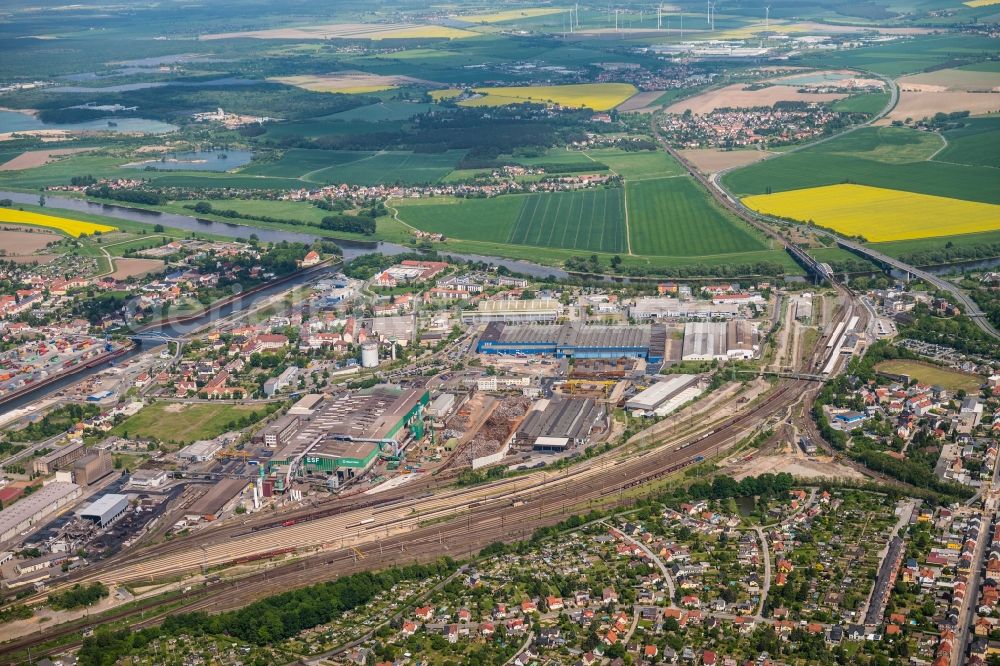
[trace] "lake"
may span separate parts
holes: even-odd
[[[138,82],[98,87],[84,86],[58,86],[44,89],[45,92],[66,93],[85,93],[90,94],[127,92],[171,86],[186,87],[205,87],[210,86],[214,87],[247,86],[263,83],[264,81],[232,77],[227,77],[205,81],[172,81]]]
[[[162,159],[158,158],[129,163],[121,166],[127,168],[144,169],[148,167],[152,167],[159,171],[202,171],[225,172],[246,165],[251,161],[253,155],[252,151],[237,150],[209,151],[195,151],[165,154]]]
[[[131,132],[153,134],[160,134],[172,132],[178,129],[175,125],[159,121],[140,118],[115,118],[111,119],[117,126],[108,126],[107,119],[92,120],[80,123],[44,123],[36,117],[31,115],[14,111],[0,111],[0,133],[36,130],[97,131],[124,132]]]

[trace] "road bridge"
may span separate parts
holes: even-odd
[[[971,298],[958,286],[938,276],[905,263],[865,245],[849,240],[828,232],[823,232],[835,239],[838,245],[883,267],[901,272],[909,278],[914,277],[930,284],[937,289],[947,292],[958,302],[964,314],[973,320],[980,329],[995,338],[1000,339],[1000,332],[989,321],[987,316]]]
[[[169,342],[183,342],[183,338],[175,337],[161,331],[150,331],[152,332],[137,333],[129,336],[131,340],[143,344],[151,342],[157,344],[165,344]]]
[[[818,262],[795,244],[786,241],[771,228],[769,224],[788,225],[789,221],[764,215],[747,207],[728,190],[722,182],[722,177],[739,166],[717,172],[706,178],[694,167],[660,137],[654,114],[653,127],[654,133],[670,154],[684,164],[688,171],[711,191],[720,203],[756,228],[760,229],[781,243],[785,248],[810,274],[832,282],[833,276],[829,266]],[[963,312],[984,332],[1000,341],[1000,332],[991,324],[986,315],[964,290],[951,282],[826,229],[791,223],[800,228],[826,237],[836,242],[839,246],[882,266],[922,280],[940,290],[948,293],[957,301]],[[884,108],[867,122],[854,126],[842,132],[811,142],[800,145],[769,159],[780,159],[786,155],[824,143],[871,125],[887,115],[896,105],[899,93],[897,84],[891,79],[873,72],[866,72],[873,78],[878,78],[886,84],[890,93],[890,100]]]

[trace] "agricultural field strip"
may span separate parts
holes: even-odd
[[[621,233],[616,233],[612,239],[607,239],[609,197],[613,197],[609,190],[596,190],[587,192],[561,193],[546,195],[537,194],[526,196],[519,210],[517,219],[507,239],[509,244],[574,249],[584,249],[611,252],[621,251]],[[558,224],[563,219],[577,222],[571,244],[567,238],[571,224]],[[600,229],[600,238],[595,246],[593,234],[595,227]],[[562,215],[564,200],[568,206],[566,216]],[[582,243],[579,234],[584,227],[584,238]],[[597,215],[597,206],[601,206],[601,215]],[[555,210],[551,209],[555,199]],[[589,211],[585,209],[589,203]]]
[[[104,233],[117,230],[117,227],[72,219],[25,211],[0,208],[0,222],[38,226],[55,229],[77,238],[83,235],[98,232]]]
[[[332,168],[337,168],[359,163],[373,158],[386,152],[387,151],[381,150],[348,162],[324,166],[313,170],[303,174],[298,178],[304,181],[313,182],[310,177],[316,174]]]
[[[840,184],[744,197],[743,203],[757,212],[800,221],[811,221],[847,236],[862,236],[871,242],[882,242],[964,234],[1000,230],[1000,205],[983,203],[897,190],[849,184]],[[952,220],[951,224],[942,225],[942,220]]]

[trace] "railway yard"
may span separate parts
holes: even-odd
[[[668,566],[612,528],[619,549],[665,575],[644,597],[663,600],[657,612],[680,619],[711,601],[713,621],[732,622],[742,616],[780,631],[789,612],[830,641],[845,629],[870,638],[892,625],[887,598],[900,538],[910,538],[918,515],[940,527],[933,537],[947,540],[953,514],[918,513],[923,498],[962,500],[961,520],[993,520],[995,452],[981,435],[988,413],[940,387],[923,387],[898,373],[928,367],[901,360],[880,376],[873,365],[894,352],[881,341],[901,300],[924,298],[905,290],[861,293],[833,281],[828,268],[801,254],[781,235],[691,171],[724,207],[797,257],[823,285],[657,283],[627,290],[581,290],[544,282],[512,301],[530,281],[443,262],[404,260],[362,281],[325,267],[245,308],[228,308],[213,326],[142,340],[152,345],[84,383],[119,381],[136,387],[80,412],[84,392],[67,387],[41,411],[72,428],[41,430],[33,409],[14,412],[5,424],[10,441],[38,436],[8,460],[12,503],[0,511],[6,550],[0,570],[9,608],[23,615],[0,626],[0,663],[31,663],[32,655],[86,652],[93,632],[159,630],[166,617],[234,613],[283,593],[358,574],[419,563],[464,562],[448,579],[494,561],[483,555],[507,542],[545,549],[544,530],[591,516],[584,534],[657,508],[664,518],[642,538],[666,529],[660,552],[669,552],[693,530],[716,536],[718,520],[727,522],[716,572],[742,581],[716,600],[685,594],[710,567]],[[824,592],[822,605],[782,607],[790,571],[816,555],[783,559],[781,529],[823,530],[827,484],[842,502],[874,524],[881,551],[843,553],[826,564],[857,568],[870,598],[836,594],[810,573],[809,586]],[[386,643],[387,633],[327,630],[307,651],[294,635],[261,657],[252,641],[238,649],[264,664],[310,654],[309,663],[339,663],[375,646],[390,655],[408,641],[407,606],[396,599],[385,610],[385,621],[405,634]],[[933,479],[891,467],[882,452],[848,451],[844,437],[877,437],[889,448],[915,446],[944,421],[920,421],[926,402],[956,431],[970,434],[963,450],[941,446]],[[472,308],[411,311],[396,294],[411,276],[423,276],[419,289],[443,290],[458,284],[476,294]],[[653,612],[638,602],[620,609],[620,619],[600,641],[613,650],[619,632],[653,641],[643,650],[670,650],[673,643],[637,620]],[[934,623],[965,630],[963,652],[978,649],[969,635],[977,610],[957,599]],[[941,375],[972,391],[990,368],[953,369]],[[454,636],[449,613],[419,620],[425,632]],[[906,638],[925,652],[940,640],[929,622]],[[55,601],[94,590],[95,600],[57,611]],[[60,504],[41,508],[19,497],[40,489]],[[698,636],[691,639],[703,650],[746,648]],[[737,571],[720,554],[739,536]],[[768,490],[733,496],[730,484]],[[969,551],[985,567],[985,544]],[[711,503],[680,502],[707,493]],[[553,621],[550,596],[544,623]]]
[[[613,649],[620,633],[650,641],[642,650],[674,650],[670,632],[639,617],[747,622],[791,632],[790,615],[831,642],[844,630],[863,640],[877,640],[916,592],[889,592],[901,566],[902,543],[948,542],[953,532],[994,518],[997,449],[983,434],[991,419],[989,366],[965,370],[966,357],[953,356],[948,372],[896,355],[912,353],[879,340],[900,300],[924,298],[902,289],[861,293],[835,282],[775,289],[769,283],[688,285],[663,282],[625,293],[583,291],[544,282],[530,297],[511,302],[501,278],[463,265],[406,260],[362,281],[329,269],[206,327],[143,347],[108,373],[135,383],[136,390],[93,407],[70,387],[41,409],[12,412],[5,435],[30,441],[10,459],[34,474],[5,468],[12,480],[0,517],[6,549],[0,567],[10,620],[0,625],[0,663],[31,663],[32,655],[88,653],[99,636],[159,635],[167,617],[228,616],[310,586],[417,563],[444,568],[448,580],[504,563],[487,554],[514,543],[517,558],[537,559],[565,542],[607,548],[606,526],[617,550],[663,576],[638,580],[644,600],[619,604],[614,627],[592,625],[607,650]],[[450,611],[409,620],[415,601],[380,600],[378,629],[337,621],[266,644],[245,637],[227,647],[260,662],[346,663],[374,648],[391,655],[414,645],[412,626],[473,651],[482,639],[461,636],[492,631],[489,615],[455,630]],[[380,313],[386,282],[419,274],[483,289],[473,309]],[[979,650],[971,626],[983,622],[982,608],[938,593],[932,601],[941,614],[916,620],[904,639],[924,655],[940,651],[940,631],[962,631],[963,653]],[[985,531],[964,560],[948,566],[934,548],[920,555],[948,586],[987,565]],[[408,593],[432,599],[456,592],[437,578],[399,582]],[[821,566],[857,572],[859,593],[837,594]],[[685,564],[692,533],[720,541],[697,567]],[[687,633],[696,648],[745,654],[746,644]],[[863,520],[854,532],[831,535],[827,510]],[[261,391],[246,393],[245,368],[261,366],[270,357]],[[909,369],[952,381],[962,394],[910,380]],[[843,550],[841,539],[860,539],[869,530],[878,550]],[[830,551],[802,550],[801,531],[830,541]],[[911,447],[933,474],[885,462],[905,459]],[[789,583],[808,585],[819,604],[795,602]],[[590,607],[578,591],[572,616],[585,626]],[[951,428],[964,446],[927,444]],[[560,598],[549,596],[541,620],[549,627]],[[529,637],[526,650],[553,648],[551,627],[544,642]],[[748,215],[746,221],[785,244],[766,224]],[[682,553],[668,567],[656,553]],[[696,592],[725,578],[740,582]],[[968,394],[983,384],[986,403]],[[219,663],[244,663],[235,653]],[[987,596],[990,578],[976,580]],[[297,325],[297,346],[286,334]]]
[[[454,425],[463,436],[435,473],[422,473],[405,483],[377,492],[347,485],[343,494],[326,498],[313,494],[302,503],[288,503],[279,514],[252,511],[178,532],[170,523],[199,501],[201,487],[190,485],[161,521],[127,549],[70,572],[52,575],[39,593],[22,598],[23,604],[41,603],[64,587],[97,581],[142,592],[127,606],[90,621],[83,617],[47,631],[45,641],[78,636],[89,626],[125,622],[139,626],[154,626],[166,613],[237,608],[260,596],[361,571],[444,556],[471,557],[489,543],[527,538],[535,529],[596,508],[621,507],[650,492],[651,484],[709,460],[724,460],[729,450],[766,428],[792,417],[792,407],[818,386],[814,381],[779,378],[750,402],[738,403],[742,389],[725,393],[735,408],[701,411],[697,402],[683,409],[669,435],[651,438],[640,429],[626,444],[559,469],[536,469],[466,487],[453,482],[483,450],[497,447],[497,439],[510,436],[525,418],[531,399],[475,394],[480,402],[458,410]],[[39,636],[29,634],[0,645],[0,655],[14,655],[41,642]],[[826,362],[832,347],[823,336],[802,368]],[[835,314],[838,323],[848,321],[853,310],[845,304]],[[831,334],[839,335],[844,326],[827,326]],[[62,647],[69,649],[81,642],[69,640]]]

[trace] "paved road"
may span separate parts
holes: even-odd
[[[675,593],[674,581],[668,569],[663,562],[655,553],[644,544],[636,540],[630,536],[621,532],[623,539],[639,547],[656,565],[660,570],[668,589],[669,597],[669,607],[673,608],[676,607],[674,603]],[[620,530],[602,521],[603,524],[620,532]]]
[[[1000,332],[993,326],[980,308],[963,290],[946,280],[835,233],[819,228],[795,225],[831,239],[844,248],[922,280],[942,291],[948,292],[961,306],[963,312],[984,332],[1000,341]],[[708,178],[702,178],[695,168],[673,149],[667,146],[668,152],[686,166],[693,175],[707,185],[709,190],[722,205],[730,209],[737,209],[741,217],[757,227],[760,222],[775,224],[788,224],[787,220],[780,220],[759,213],[747,207],[722,184],[722,177],[730,171],[740,167],[734,167],[711,174]],[[814,141],[803,144],[768,159],[780,159],[786,155],[830,141],[869,126],[885,117],[896,105],[900,93],[894,80],[872,72],[866,72],[870,76],[883,80],[889,88],[890,100],[882,110],[868,121],[851,127],[842,132]]]
[[[995,465],[989,488],[985,488],[984,505],[979,535],[966,590],[966,595],[962,609],[959,615],[952,659],[956,665],[963,662],[972,638],[971,626],[976,617],[975,610],[980,594],[979,586],[991,537],[993,532],[993,524],[997,517],[997,496],[995,490],[1000,479],[1000,465]]]
[[[764,565],[764,579],[758,607],[754,617],[758,620],[763,619],[763,611],[772,581],[772,573],[770,553],[765,533],[761,527],[755,527],[755,531],[760,542],[762,557]]]

